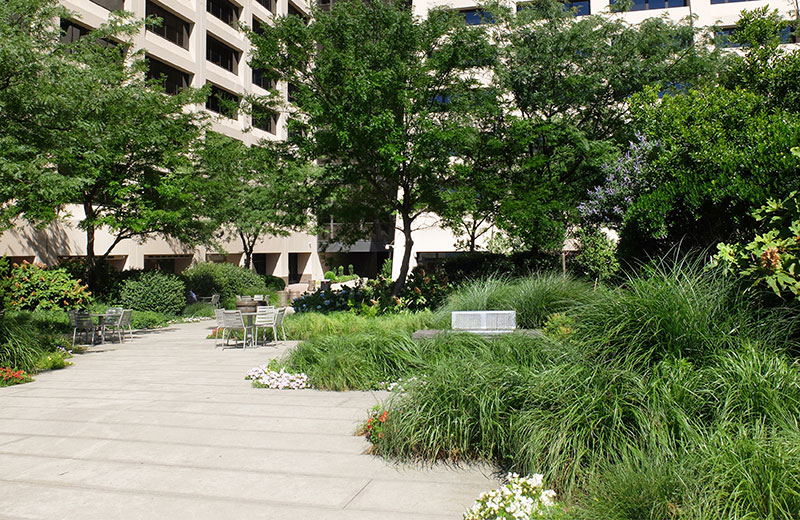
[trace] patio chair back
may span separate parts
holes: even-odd
[[[275,307],[271,308],[264,306],[256,308],[255,324],[257,327],[262,326],[271,326],[275,323],[276,319],[276,312],[274,308]]]
[[[225,318],[224,313],[226,312],[222,309],[217,308],[215,311],[216,322],[217,324],[215,334],[215,346],[219,345],[220,341],[219,340],[224,338],[225,324]]]
[[[132,332],[132,327],[131,323],[132,317],[132,309],[124,309],[120,318],[119,327],[123,334],[126,328],[129,332],[129,336],[131,340],[133,339]]]
[[[287,311],[286,307],[282,307],[277,311],[275,328],[281,330],[283,341],[286,341],[286,335],[284,325],[284,320],[286,315],[286,311]],[[276,341],[277,339],[277,332],[276,334]]]
[[[243,341],[243,348],[246,348],[248,337],[248,329],[244,321],[241,311],[226,311],[224,313],[224,322],[225,328],[223,334],[225,340],[226,334],[228,342],[230,339],[230,333],[234,330],[242,330],[244,334]]]
[[[89,311],[77,310],[68,310],[68,316],[70,321],[70,325],[73,329],[73,336],[72,345],[75,345],[76,338],[78,331],[85,333],[88,340],[88,333],[91,332],[91,344],[94,344],[94,339],[96,328]]]
[[[106,309],[105,315],[103,319],[102,330],[105,340],[105,333],[108,332],[112,334],[112,336],[115,331],[118,335],[120,343],[123,342],[122,329],[121,324],[124,313],[124,309],[120,307],[111,307]]]
[[[210,299],[210,303],[213,307],[218,308],[220,303],[220,294],[213,294]]]

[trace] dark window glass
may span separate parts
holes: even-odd
[[[228,24],[233,26],[238,22],[239,16],[239,9],[237,6],[226,0],[207,0],[207,12],[218,18]]]
[[[60,23],[61,33],[61,43],[72,43],[77,41],[81,38],[89,33],[90,29],[77,24],[70,20],[65,19],[61,19]]]
[[[258,68],[252,68],[252,82],[253,84],[261,87],[266,90],[273,89],[275,84],[274,81],[266,77],[263,70]]]
[[[274,112],[254,106],[252,116],[252,126],[272,134],[276,134],[277,120],[277,116]]]
[[[123,0],[90,0],[94,3],[111,11],[119,10],[123,10]]]
[[[207,60],[235,74],[238,74],[238,65],[240,53],[209,35],[207,35],[207,41],[206,45],[207,51]]]
[[[287,86],[287,98],[288,102],[292,103],[295,102],[296,98],[296,94],[298,89],[296,85],[289,83]]]
[[[73,43],[90,34],[93,30],[82,26],[70,20],[61,19],[60,26],[62,32],[61,39],[61,43]],[[92,38],[93,43],[103,47],[116,47],[118,42],[104,38]]]
[[[582,16],[591,14],[590,5],[590,0],[579,0],[577,1],[565,1],[564,5],[566,9],[574,10],[577,16]],[[522,3],[517,5],[517,12],[518,12],[530,7],[529,4]]]
[[[682,7],[686,7],[689,0],[634,0],[630,10],[633,11],[647,10]],[[611,5],[614,5],[615,1],[611,0]]]
[[[192,25],[160,6],[151,2],[147,2],[146,9],[147,16],[154,16],[162,19],[161,26],[148,26],[146,29],[186,49],[189,49],[189,37],[191,33]]]
[[[731,41],[731,37],[736,31],[736,27],[729,27],[720,29],[715,33],[716,39],[716,44],[721,47],[730,48],[740,47],[744,44],[739,43],[735,43]]]
[[[257,2],[269,11],[274,13],[272,0],[257,0]]]
[[[711,4],[717,4],[732,3],[736,2],[751,1],[749,0],[711,0]]]
[[[480,9],[468,9],[460,11],[465,18],[466,23],[469,25],[474,25],[489,24],[493,23],[492,15],[484,10]]]
[[[239,97],[235,94],[229,92],[214,85],[212,85],[210,94],[206,104],[207,109],[232,119],[236,118],[238,110]]]
[[[290,2],[289,1],[288,6],[287,14],[293,16],[297,16],[301,18],[306,22],[307,24],[309,20],[307,16],[294,5]]]
[[[166,93],[173,95],[178,93],[181,90],[190,86],[191,82],[191,75],[168,65],[167,64],[147,55],[147,79],[159,79]]]
[[[798,43],[797,34],[793,26],[788,26],[780,30],[780,43],[785,44]]]
[[[252,21],[252,29],[254,33],[259,34],[259,35],[263,33],[264,29],[264,24],[254,17]]]

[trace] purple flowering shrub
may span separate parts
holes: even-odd
[[[645,135],[637,132],[636,137],[638,141],[630,143],[627,152],[613,164],[605,165],[606,178],[603,184],[589,191],[587,200],[579,205],[578,209],[584,223],[596,226],[607,226],[619,229],[625,221],[625,216],[640,194],[645,192],[652,187],[652,167],[649,160],[654,150],[658,147],[658,143],[648,141]]]

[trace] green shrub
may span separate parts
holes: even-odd
[[[286,286],[286,282],[281,278],[276,276],[270,275],[261,275],[264,281],[265,286],[272,291],[280,291],[284,290]]]
[[[119,299],[119,294],[124,280],[135,274],[135,271],[120,271],[110,263],[100,258],[95,260],[93,297],[106,301],[115,301]],[[71,258],[60,261],[58,267],[66,270],[72,277],[85,283],[89,283],[87,266],[85,258]]]
[[[143,329],[154,329],[167,326],[169,322],[174,316],[168,315],[161,312],[151,311],[140,311],[134,310],[131,317],[131,327],[138,330]]]
[[[150,311],[173,315],[179,315],[185,304],[185,287],[183,281],[176,275],[160,271],[145,271],[138,276],[125,281],[120,294],[120,301],[125,308],[141,311]]]
[[[86,286],[71,277],[64,269],[56,268],[47,269],[38,265],[26,263],[13,265],[7,275],[7,304],[10,309],[29,310],[39,310],[73,308],[80,308],[88,306],[92,300],[91,295]]]
[[[264,279],[254,271],[240,267],[234,264],[205,262],[196,264],[184,271],[182,275],[189,289],[193,291],[199,296],[203,297],[220,294],[222,307],[233,307],[236,295],[245,294],[266,294],[267,288]]]
[[[26,311],[8,312],[0,324],[0,366],[23,370],[27,372],[33,372],[37,370],[37,362],[44,356],[51,353],[62,352],[70,345],[66,335],[61,330],[68,328],[60,324],[46,324],[43,311],[38,311],[34,313]]]
[[[186,306],[183,310],[183,316],[188,317],[215,317],[215,310],[213,306],[207,303],[201,302],[197,302]]]

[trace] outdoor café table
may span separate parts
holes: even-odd
[[[246,327],[254,333],[254,324],[255,318],[257,314],[256,312],[242,312],[241,315],[244,318]],[[253,345],[257,345],[257,343],[251,334],[251,341]]]
[[[105,339],[103,325],[104,327],[104,322],[107,317],[113,318],[118,317],[118,315],[112,314],[110,315],[106,313],[92,313],[91,316],[97,319],[98,333],[100,337],[100,343],[103,344]]]

